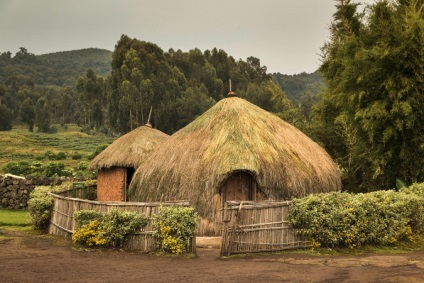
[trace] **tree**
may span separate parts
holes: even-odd
[[[33,132],[34,125],[36,116],[34,103],[30,97],[26,98],[21,105],[19,113],[22,122],[28,124],[29,130],[31,132]]]
[[[213,106],[216,102],[212,98],[208,96],[208,89],[203,85],[200,87],[189,87],[182,95],[177,101],[176,106],[177,111],[178,123],[177,127],[181,128],[185,126],[191,122],[200,115]]]
[[[329,88],[318,108],[321,114],[322,128],[329,129],[328,136],[337,137],[337,141],[327,142],[326,146],[335,147],[329,150],[334,154],[344,173],[346,188],[353,191],[366,191],[395,187],[396,178],[409,183],[424,180],[424,169],[422,165],[424,158],[424,21],[424,1],[418,0],[388,2],[381,1],[371,5],[368,17],[356,11],[358,5],[346,0],[339,0],[331,29],[331,41],[323,47],[323,63],[320,68]],[[344,146],[336,146],[337,142]]]
[[[38,131],[42,132],[47,133],[50,131],[50,114],[48,102],[46,98],[42,97],[37,101],[35,108],[36,110],[36,126],[38,127]]]
[[[102,127],[103,119],[103,112],[101,103],[97,100],[95,100],[92,105],[91,120],[94,125],[95,125],[96,129],[100,129],[101,125]]]
[[[2,104],[0,104],[0,131],[8,131],[12,129],[12,123],[13,119],[12,112],[6,105]]]
[[[82,108],[84,120],[84,124],[90,126],[92,129],[95,125],[91,119],[93,115],[89,114],[93,111],[94,103],[103,99],[104,83],[102,77],[96,75],[92,69],[87,69],[85,76],[79,77],[78,79],[76,88],[79,96],[79,100],[83,108]]]

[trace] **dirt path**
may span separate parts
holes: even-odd
[[[0,230],[0,282],[233,282],[394,282],[424,282],[424,252],[403,254],[347,256],[311,256],[299,254],[288,254],[257,256],[252,256],[245,258],[218,259],[219,249],[198,248],[197,257],[170,257],[150,255],[137,252],[111,251],[106,252],[96,251],[78,251],[72,248],[71,242],[63,238],[48,235],[36,236],[7,232]]]

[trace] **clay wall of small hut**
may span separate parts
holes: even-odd
[[[102,169],[98,171],[97,182],[97,201],[125,201],[125,188],[126,168],[122,167],[113,167],[106,169]]]

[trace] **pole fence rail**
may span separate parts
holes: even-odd
[[[104,213],[116,208],[124,211],[135,212],[143,214],[149,219],[147,224],[139,233],[129,236],[124,246],[126,249],[139,250],[147,252],[151,252],[156,250],[159,244],[153,236],[153,231],[151,217],[154,214],[158,214],[160,206],[167,206],[171,205],[188,206],[190,205],[188,201],[160,202],[145,203],[137,202],[103,202],[67,197],[52,193],[54,204],[49,229],[49,234],[58,235],[66,237],[71,237],[75,229],[75,224],[74,213],[81,210],[92,210]],[[196,246],[196,237],[193,237],[187,251],[194,254]]]

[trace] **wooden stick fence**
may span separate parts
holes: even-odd
[[[240,201],[226,202],[224,209],[223,231],[222,235],[221,256],[227,256],[231,254],[244,253],[278,251],[283,250],[310,246],[310,242],[294,235],[292,228],[289,227],[288,216],[289,209],[291,202],[287,201],[283,202],[266,201],[262,202]]]
[[[125,248],[139,250],[148,252],[156,250],[157,243],[153,237],[153,231],[151,219],[151,216],[159,212],[159,207],[170,205],[189,206],[189,201],[161,202],[148,203],[130,202],[104,202],[85,200],[76,198],[66,197],[55,194],[51,194],[54,199],[54,205],[51,220],[49,227],[49,233],[55,235],[61,235],[67,237],[72,237],[75,225],[74,213],[80,210],[92,210],[100,212],[107,212],[115,208],[125,211],[137,212],[145,215],[148,217],[149,221],[145,228],[137,234],[129,236],[128,240],[125,244]],[[196,247],[195,242],[196,238],[194,236],[188,251],[194,253]]]

